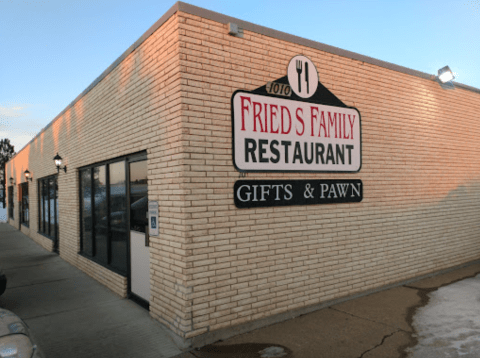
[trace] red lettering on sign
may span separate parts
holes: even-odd
[[[329,133],[327,133],[327,128],[325,120],[324,111],[321,111],[320,127],[319,130],[319,137],[321,137],[321,130],[322,126],[324,130],[324,135],[325,137],[329,137]]]
[[[314,132],[315,124],[318,119],[317,115],[319,114],[319,110],[318,107],[313,107],[312,105],[311,110],[311,136],[314,136]],[[327,124],[326,126],[324,111],[321,111],[320,121],[319,124],[319,128],[318,137],[321,137],[321,130],[323,126],[324,132],[324,136],[329,138],[329,134],[327,130]],[[315,115],[314,110],[318,111]]]
[[[344,134],[343,138],[345,139],[349,139],[351,138],[347,135],[346,130],[346,121],[345,114],[343,114],[343,130]]]
[[[314,136],[314,126],[315,122],[313,122],[319,118],[317,118],[318,112],[318,107],[313,107],[312,105],[311,110],[311,136]],[[315,114],[314,112],[316,109],[317,113]]]
[[[302,117],[298,115],[300,111],[303,116],[303,109],[301,108],[297,108],[296,112],[296,116],[297,120],[301,123],[302,127],[302,130],[300,134],[297,127],[296,131],[297,135],[302,136],[304,132],[305,128],[304,122]]]
[[[265,114],[265,132],[268,132],[268,110],[267,112],[268,104],[266,103],[264,104]]]
[[[244,104],[246,100],[251,104],[251,100],[249,97],[241,96],[240,95],[241,100],[241,104],[242,120],[242,126],[241,130],[244,131],[245,131],[245,112],[244,110],[246,109],[248,113],[248,106],[245,106]]]
[[[279,129],[280,125],[279,126],[278,125],[276,130],[275,131],[273,127],[273,123],[274,117],[276,120],[277,116],[278,106],[276,105],[271,104],[270,107],[270,123],[271,133],[279,133]],[[275,108],[275,112],[274,110]]]
[[[337,115],[335,112],[332,119],[331,112],[328,112],[328,137],[330,137],[330,130],[332,126],[336,129]],[[337,134],[335,129],[335,138],[337,138]]]
[[[254,113],[253,124],[253,131],[255,132],[257,131],[256,127],[257,129],[256,123],[257,125],[257,118],[260,125],[260,131],[263,132],[264,132],[263,127],[260,116],[262,111],[262,104],[258,102],[253,102]],[[258,112],[257,110],[258,107]]]
[[[354,139],[353,136],[353,128],[355,119],[355,115],[353,115],[353,122],[351,119],[349,114],[348,116],[350,124],[351,132],[351,137],[352,141]]]
[[[281,133],[284,134],[289,134],[290,131],[292,126],[292,121],[290,112],[286,106],[281,106],[281,127]],[[284,130],[284,117],[285,119],[284,113],[284,109],[288,115],[288,120],[289,126],[287,131]]]

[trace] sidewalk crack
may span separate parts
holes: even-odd
[[[371,351],[372,351],[377,348],[383,345],[386,339],[390,337],[399,332],[400,332],[400,329],[397,330],[389,334],[384,336],[379,344],[364,352],[359,356],[359,358],[363,358],[365,354],[366,354]]]
[[[390,325],[383,322],[376,321],[372,319],[360,316],[355,315],[351,313],[331,307],[328,307],[328,308],[351,316],[360,319],[365,320],[378,324],[385,325],[383,326],[394,328],[398,330],[396,331],[402,331],[410,334],[411,332],[405,330],[399,327]]]

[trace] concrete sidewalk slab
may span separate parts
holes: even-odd
[[[164,328],[152,321],[147,311],[127,300],[117,300],[87,305],[87,307],[25,320],[36,334],[37,339],[49,347],[48,354],[54,357],[76,357],[80,350],[85,357],[107,358],[112,357],[169,357],[179,353],[178,348],[172,345]],[[101,322],[98,317],[102,317]]]
[[[0,306],[16,313],[30,326],[33,336],[47,358],[82,358],[89,357],[108,358],[153,357],[157,358],[170,357],[180,354],[181,350],[172,342],[165,328],[158,322],[152,319],[147,311],[131,301],[120,297],[78,269],[63,260],[56,254],[48,252],[14,228],[6,224],[0,224],[0,266],[4,269],[8,280],[6,292],[0,298]]]
[[[36,269],[32,271],[31,266],[12,267],[10,268],[4,269],[9,281],[9,289],[42,283],[57,281],[70,278],[70,277],[83,276],[83,273],[79,271],[73,270],[73,272],[67,269],[70,265],[57,256],[58,260],[54,259],[53,260],[49,259],[41,263],[36,263],[35,265]]]
[[[413,331],[407,319],[408,313],[408,308],[415,306],[421,303],[421,299],[418,295],[417,290],[405,287],[397,287],[392,289],[365,296],[336,305],[332,306],[332,308],[358,317],[387,325],[396,329],[400,329],[407,332]]]
[[[261,345],[285,347],[288,353],[282,358],[405,358],[409,354],[407,349],[417,345],[417,334],[412,325],[412,318],[417,310],[428,303],[428,293],[438,288],[480,273],[480,263],[464,267],[396,287],[349,300],[296,318],[252,331],[179,355],[178,358],[203,358],[207,357],[218,358],[259,358],[261,354],[247,349]],[[241,348],[245,354],[235,353],[234,348]]]
[[[11,310],[24,319],[48,315],[56,313],[78,309],[84,307],[90,307],[98,303],[116,301],[120,300],[112,292],[103,286],[97,287],[98,283],[89,277],[76,276],[69,278],[50,282],[46,282],[14,288],[7,287],[8,292],[0,298],[0,303],[4,304],[6,308]]]
[[[474,264],[469,266],[458,269],[444,274],[431,277],[409,284],[408,286],[413,288],[430,290],[431,289],[436,289],[442,286],[450,284],[468,277],[473,277],[480,272],[480,264]]]
[[[293,352],[293,357],[312,358],[339,358],[360,357],[362,353],[381,343],[384,337],[394,334],[398,329],[384,324],[361,318],[331,308],[327,308],[292,319],[288,321],[263,328],[231,338],[223,342],[219,342],[214,346],[226,348],[236,345],[254,343],[254,344],[265,343],[271,346],[284,346]],[[215,355],[211,348],[206,347],[197,351],[192,351],[193,357],[210,357],[214,358],[227,357],[238,358],[232,351],[229,356],[223,355],[221,350]],[[238,354],[238,357],[258,357],[258,355],[244,356]]]

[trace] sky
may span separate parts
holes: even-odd
[[[72,1],[68,0],[36,1],[0,0],[0,139],[9,138],[17,152],[22,148],[63,110],[174,4],[174,0],[95,0]],[[185,2],[250,22],[423,72],[436,75],[439,68],[449,65],[456,77],[455,81],[480,89],[480,0],[414,0],[288,0],[245,0],[241,1],[213,0],[186,0]]]

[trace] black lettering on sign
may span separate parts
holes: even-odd
[[[363,197],[363,185],[361,180],[238,180],[234,186],[234,201],[237,208],[267,207],[276,206],[327,204],[362,202]]]

